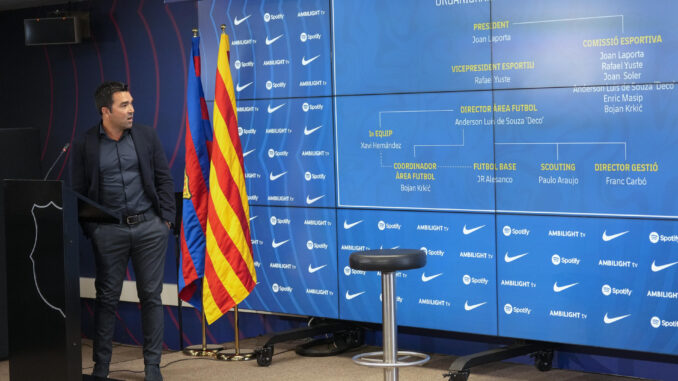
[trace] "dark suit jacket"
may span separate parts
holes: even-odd
[[[134,124],[130,131],[138,158],[140,172],[142,177],[143,189],[152,202],[154,210],[162,219],[171,223],[175,222],[175,209],[174,186],[172,178],[164,151],[155,130],[147,126]],[[72,186],[75,191],[99,203],[99,123],[85,132],[84,136],[74,142],[71,169]]]

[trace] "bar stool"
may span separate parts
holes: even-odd
[[[352,253],[349,258],[350,267],[357,270],[370,271],[381,271],[382,289],[383,350],[382,351],[359,354],[352,358],[354,362],[360,365],[384,368],[384,381],[398,381],[398,367],[421,365],[430,360],[430,356],[421,353],[397,350],[396,298],[395,285],[395,273],[399,271],[420,268],[426,265],[426,253],[420,250],[410,249],[380,249]],[[399,356],[415,357],[420,359],[413,361],[398,361]]]

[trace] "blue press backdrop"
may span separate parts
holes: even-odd
[[[678,316],[675,270],[676,208],[670,193],[677,183],[671,155],[676,142],[674,100],[676,33],[670,21],[676,5],[668,0],[642,5],[632,1],[569,2],[496,0],[457,5],[450,2],[277,0],[243,1],[210,0],[168,3],[140,0],[107,0],[70,6],[91,11],[93,40],[74,46],[23,47],[22,18],[45,16],[51,8],[1,12],[4,51],[13,53],[2,63],[0,102],[7,127],[35,126],[41,129],[43,168],[54,160],[61,146],[98,121],[91,94],[101,80],[124,80],[132,86],[138,120],[155,127],[160,133],[179,192],[182,178],[186,64],[191,27],[200,26],[205,96],[212,99],[219,25],[225,23],[231,39],[231,59],[250,198],[255,258],[260,283],[243,307],[267,311],[378,322],[379,281],[377,274],[356,272],[347,267],[349,253],[366,248],[413,247],[427,250],[428,266],[398,275],[399,321],[404,325],[441,331],[407,331],[405,345],[426,337],[426,350],[465,352],[445,331],[542,340],[676,355]],[[560,353],[555,366],[670,379],[671,365]],[[299,325],[299,321],[245,314],[243,336]],[[123,303],[116,340],[140,342],[137,305]],[[210,343],[232,340],[232,318],[229,314],[207,330]],[[199,316],[191,309],[184,312],[187,344],[199,341]],[[176,349],[176,307],[166,307],[166,344]],[[83,240],[82,276],[93,277],[93,261]],[[166,283],[176,283],[172,244],[168,251]],[[92,301],[83,301],[84,333],[91,332]],[[67,166],[59,164],[57,177],[68,179]]]

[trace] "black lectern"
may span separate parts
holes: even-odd
[[[65,187],[61,181],[19,180],[3,180],[0,201],[4,223],[6,245],[10,371],[10,380],[80,380],[82,375],[79,278],[78,223],[78,210],[82,211],[89,221],[120,221],[115,216],[100,208],[91,201]]]
[[[40,159],[40,149],[39,130],[32,128],[5,128],[0,122],[0,179],[36,179],[41,178]],[[7,308],[6,273],[4,246],[4,231],[2,214],[0,217],[0,359],[8,358]]]

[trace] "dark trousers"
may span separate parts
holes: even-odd
[[[95,335],[93,343],[93,361],[97,363],[110,363],[112,351],[112,340],[116,323],[116,312],[128,263],[131,258],[136,279],[137,292],[141,305],[142,330],[144,337],[143,352],[145,364],[160,364],[163,340],[163,313],[161,297],[165,259],[169,229],[159,217],[154,216],[136,225],[99,224],[92,233],[92,237],[95,254],[96,270],[95,288],[96,292],[95,315]]]

